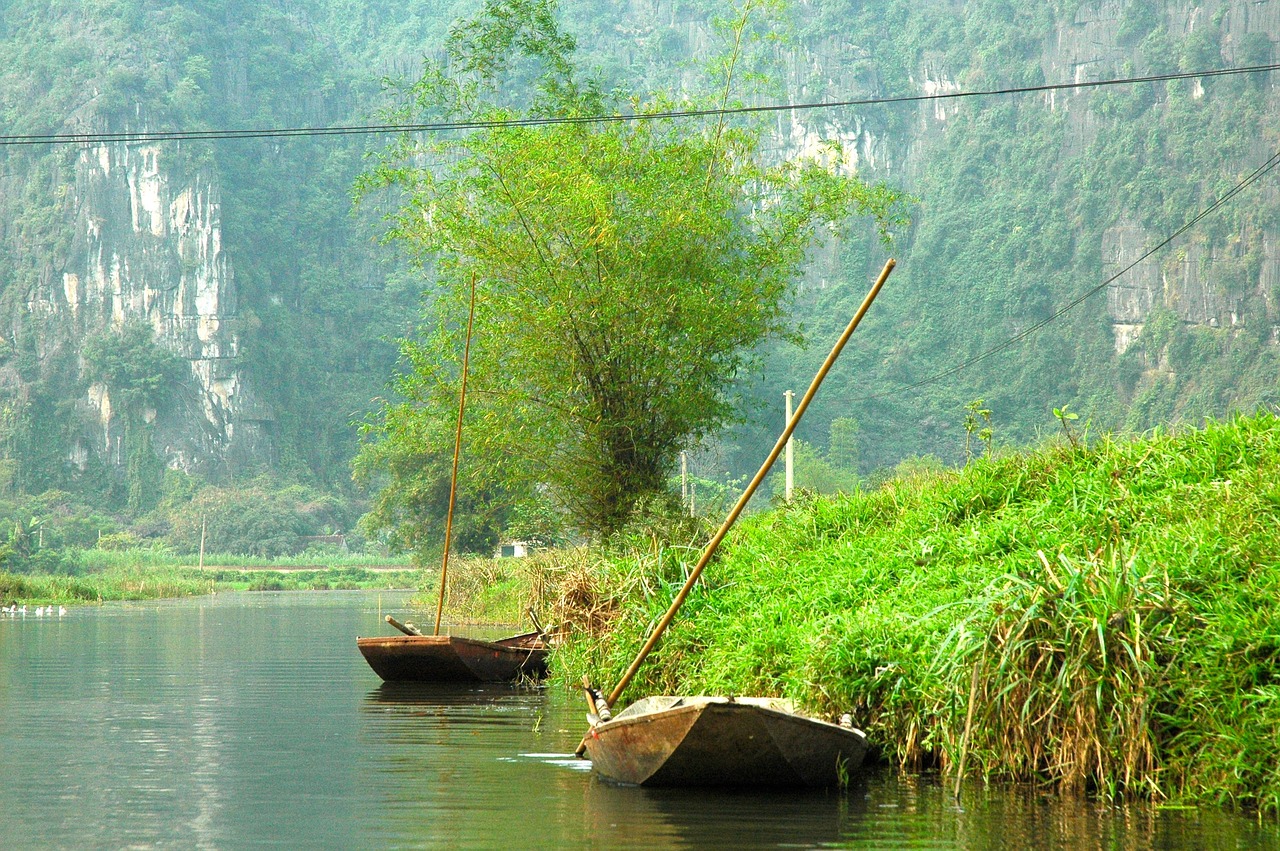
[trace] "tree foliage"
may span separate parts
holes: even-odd
[[[140,416],[143,409],[158,406],[175,383],[183,377],[188,369],[182,359],[158,347],[149,326],[140,321],[126,323],[119,331],[110,331],[85,339],[81,354],[85,364],[85,378],[92,383],[102,383],[107,387],[116,405],[129,416]]]
[[[448,429],[407,425],[421,418],[435,422],[455,415],[467,291],[474,279],[477,295],[467,436],[470,472],[514,499],[546,490],[584,532],[608,534],[624,524],[637,502],[663,491],[678,451],[709,436],[734,416],[732,382],[754,363],[756,343],[784,332],[786,299],[819,228],[837,229],[852,213],[875,216],[883,233],[900,218],[900,195],[835,168],[843,153],[834,145],[815,158],[764,166],[758,128],[658,118],[583,122],[569,120],[626,110],[649,116],[677,105],[670,97],[608,97],[574,66],[574,41],[559,26],[550,0],[487,4],[479,16],[453,29],[444,63],[429,63],[397,116],[406,123],[424,117],[489,122],[551,117],[553,124],[505,124],[423,143],[407,135],[384,155],[361,188],[400,191],[388,236],[430,267],[437,286],[426,304],[421,337],[404,342],[399,400],[387,403],[368,434],[371,445],[421,438],[426,453],[443,453],[451,442]],[[421,486],[398,480],[383,497],[407,498]],[[512,101],[511,91],[530,92],[526,105]],[[745,28],[753,2],[734,19]],[[723,82],[728,93],[733,69],[729,61]],[[396,450],[371,448],[369,457]]]

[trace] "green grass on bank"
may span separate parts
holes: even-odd
[[[421,582],[421,574],[418,570],[374,571],[360,567],[341,567],[287,570],[208,568],[204,570],[170,566],[155,567],[132,564],[72,576],[0,573],[0,603],[16,602],[35,605],[51,603],[69,604],[195,596],[216,591],[341,590],[413,588]]]
[[[1103,440],[1086,449],[1061,446],[979,462],[962,471],[904,473],[873,492],[831,499],[817,498],[740,522],[624,700],[650,693],[785,694],[826,715],[850,711],[883,755],[908,766],[933,766],[974,776],[1041,781],[1066,789],[1242,806],[1274,815],[1280,808],[1280,419],[1266,414],[1133,440]],[[570,685],[585,673],[606,689],[615,684],[696,556],[698,550],[654,547],[644,554],[602,562],[561,577],[561,615],[579,626],[554,663],[555,676]]]

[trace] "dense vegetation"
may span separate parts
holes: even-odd
[[[34,576],[0,572],[0,599],[6,606],[20,604],[31,610],[20,615],[36,617],[34,609],[49,603],[77,605],[81,604],[186,597],[229,591],[285,591],[308,590],[395,589],[410,587],[420,578],[419,572],[406,566],[400,570],[371,570],[356,566],[346,566],[281,570],[277,569],[236,570],[225,567],[202,569],[167,564],[157,567],[130,556],[123,564],[76,576],[48,575]]]
[[[1262,414],[1129,440],[1103,438],[1087,446],[1060,440],[1036,451],[978,459],[960,472],[912,462],[876,490],[835,498],[813,497],[750,519],[735,530],[628,693],[702,693],[787,695],[829,716],[850,710],[883,756],[907,766],[931,766],[985,777],[1040,781],[1064,788],[1280,811],[1280,540],[1280,417]],[[627,557],[574,563],[554,583],[559,617],[573,626],[571,645],[555,657],[555,676],[570,687],[586,672],[603,688],[616,681],[697,556],[697,547],[649,546]]]
[[[191,478],[170,470],[164,477],[160,498],[155,508],[132,517],[121,516],[81,501],[69,492],[50,490],[34,497],[0,498],[0,569],[16,573],[77,575],[117,566],[158,566],[195,565],[203,551],[206,564],[233,565],[249,563],[310,564],[351,563],[376,564],[397,563],[403,559],[389,558],[384,548],[366,541],[359,532],[341,533],[355,526],[357,505],[317,489],[296,485],[282,487],[268,480],[243,483],[235,487],[199,487]]]

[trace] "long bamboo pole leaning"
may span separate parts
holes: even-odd
[[[446,590],[448,562],[451,546],[451,533],[455,502],[467,384],[470,349],[475,308],[476,276],[473,271],[471,278],[468,322],[464,346],[459,403],[448,507],[447,511],[438,605],[433,635],[439,635]]]
[[[742,512],[785,447],[820,386],[897,263],[890,258],[848,325],[821,366],[769,455],[707,546],[667,611],[606,701],[609,708],[615,704],[676,614],[729,530]],[[587,740],[585,736],[575,752],[575,756],[582,757],[586,750]]]
[[[608,698],[607,703],[611,708],[626,688],[680,608],[727,533],[746,506],[784,448],[823,381],[867,311],[895,266],[897,261],[890,258],[857,311],[820,368],[767,458],[725,519],[718,531],[705,548],[699,560],[669,608]]]

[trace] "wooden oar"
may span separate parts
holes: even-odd
[[[612,707],[630,682],[678,611],[725,536],[746,506],[786,445],[821,384],[874,300],[896,264],[895,260],[889,259],[857,311],[818,371],[769,455],[707,546],[671,605],[617,685],[607,698],[607,706]],[[585,751],[585,737],[576,754],[580,757]]]
[[[459,403],[448,508],[447,513],[439,598],[434,631],[434,635],[439,635],[446,588],[448,563],[451,544],[451,532],[455,503],[457,482],[466,394],[470,348],[475,306],[476,276],[473,271],[471,278],[469,312],[462,367]]]
[[[385,615],[385,622],[407,635],[414,636],[421,636],[424,634],[417,627],[412,624],[400,622],[391,615]]]

